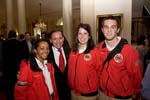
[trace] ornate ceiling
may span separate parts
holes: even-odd
[[[52,14],[57,13],[61,13],[62,15],[62,2],[64,1],[60,0],[25,0],[26,17],[28,18],[35,17],[36,17],[40,15],[40,3],[41,5],[41,12],[42,16],[50,16]],[[6,18],[6,0],[0,0],[0,20],[5,20]],[[80,0],[72,0],[72,5],[74,10],[75,9],[79,8],[80,4],[79,5]],[[14,15],[16,18],[17,14],[17,0],[12,0],[13,2],[13,7],[14,7],[13,9]]]

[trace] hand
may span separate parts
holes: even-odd
[[[20,71],[18,71],[17,75],[17,79],[19,79],[20,73]]]

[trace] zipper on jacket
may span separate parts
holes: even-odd
[[[74,89],[75,87],[75,83],[76,77],[77,65],[78,59],[80,54],[78,54],[76,58],[75,69],[74,82]]]

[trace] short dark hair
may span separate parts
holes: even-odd
[[[8,34],[8,39],[12,38],[16,38],[17,36],[17,35],[15,30],[10,30]]]
[[[101,24],[101,29],[103,27],[104,23],[104,21],[111,19],[111,20],[115,20],[117,23],[117,28],[118,28],[122,27],[120,26],[120,22],[118,18],[115,16],[110,15],[105,17],[104,17]]]
[[[146,39],[148,38],[144,35],[141,35],[138,39],[137,44],[140,45],[144,45],[145,47],[145,39]]]
[[[48,37],[51,39],[52,38],[52,34],[56,32],[61,32],[62,36],[64,37],[63,31],[61,29],[57,29],[57,28],[53,30],[52,30],[49,35]]]
[[[63,47],[67,47],[70,48],[69,43],[65,36],[64,35],[62,30],[58,28],[57,28],[53,30],[49,33],[48,38],[51,39],[52,38],[52,34],[56,32],[61,32],[61,33],[64,38],[64,40]],[[54,44],[50,43],[50,47]]]
[[[26,32],[23,34],[29,34],[31,37],[31,33],[30,32]]]

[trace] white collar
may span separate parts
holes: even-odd
[[[52,45],[52,49],[55,51],[58,51],[58,48],[57,48],[53,46]],[[59,48],[62,50],[63,50],[63,47]]]
[[[35,57],[37,63],[40,69],[42,70],[45,66],[47,64],[47,60],[44,60],[44,64],[39,60]]]
[[[88,47],[83,47],[85,48],[80,48],[79,51],[79,53],[83,53],[86,49]]]
[[[112,47],[108,45],[107,41],[105,40],[106,47],[107,47],[109,51],[112,51],[119,43],[121,39],[121,37],[120,36],[116,37],[118,38],[118,40],[116,44]]]

